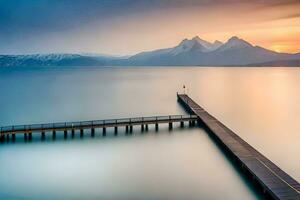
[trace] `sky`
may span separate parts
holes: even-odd
[[[175,46],[183,39],[198,36],[211,42],[218,40],[225,42],[232,36],[237,36],[257,45],[279,52],[300,53],[300,0],[164,0],[0,0],[0,54],[64,53],[98,53],[116,55],[131,55],[139,52]]]

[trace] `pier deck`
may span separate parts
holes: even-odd
[[[263,191],[270,198],[278,200],[300,200],[300,184],[271,161],[260,153],[236,134],[211,115],[195,102],[188,96],[184,94],[177,94],[178,101],[191,115],[177,115],[161,116],[147,117],[99,120],[75,122],[54,123],[40,124],[10,126],[0,127],[0,140],[3,141],[10,138],[15,139],[16,134],[24,134],[24,140],[31,139],[33,131],[34,133],[40,132],[43,140],[45,137],[45,132],[51,131],[54,139],[56,135],[56,131],[63,131],[66,138],[70,129],[73,137],[76,130],[80,130],[80,136],[82,137],[85,129],[90,129],[93,137],[96,128],[102,128],[104,137],[106,134],[106,128],[113,127],[116,135],[118,131],[118,127],[126,127],[126,132],[132,132],[133,126],[140,125],[142,131],[148,130],[148,125],[154,124],[157,131],[159,125],[157,124],[168,123],[171,130],[174,122],[179,122],[181,127],[183,127],[185,122],[189,122],[190,125],[194,125],[196,121],[205,128],[210,135],[220,144],[222,149],[229,153],[239,165],[245,174],[258,184]]]
[[[211,115],[195,102],[188,96],[184,94],[178,94],[177,96],[179,101],[187,111],[198,116],[201,124],[205,127],[212,136],[217,139],[225,150],[231,154],[240,165],[242,167],[243,171],[250,175],[259,185],[268,196],[274,199],[287,200],[300,200],[300,184],[294,179],[282,170],[271,161],[265,157],[223,124]]]
[[[70,130],[72,131],[79,130],[83,132],[84,129],[91,129],[93,132],[95,128],[101,128],[105,131],[106,128],[111,127],[115,127],[115,131],[117,131],[117,127],[122,127],[120,126],[126,127],[126,130],[130,129],[132,132],[132,126],[140,125],[143,130],[148,128],[148,125],[153,124],[158,128],[158,124],[168,123],[170,128],[172,128],[172,123],[177,122],[183,123],[188,121],[195,122],[199,118],[195,115],[171,115],[167,116],[158,116],[148,117],[126,118],[119,119],[97,120],[90,121],[72,122],[54,123],[40,124],[24,125],[10,126],[0,127],[0,138],[9,137],[10,135],[15,136],[15,134],[32,134],[32,132],[40,132],[44,134],[48,131],[56,132],[57,131],[66,131]]]

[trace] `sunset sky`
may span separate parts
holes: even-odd
[[[280,52],[288,52],[293,53],[300,52],[300,0],[165,0],[42,0],[0,0],[0,54],[15,54],[65,52],[74,53],[83,52],[100,53],[118,55],[126,55],[149,50],[175,46],[184,38],[191,38],[197,35],[201,38],[210,41],[219,40],[224,42],[235,35],[257,45]]]

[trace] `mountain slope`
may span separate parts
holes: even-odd
[[[262,63],[255,63],[247,65],[247,66],[251,66],[266,67],[300,67],[300,59],[296,60],[280,60],[268,62]]]
[[[258,63],[269,62],[277,60],[292,60],[300,58],[299,54],[278,53],[258,46],[254,46],[248,42],[237,37],[232,37],[224,44],[220,42],[210,43],[203,40],[198,37],[195,37],[190,40],[184,39],[178,46],[171,48],[141,53],[121,62],[130,65],[192,65],[215,66],[240,65],[247,65],[253,63]]]
[[[128,57],[115,57],[103,55],[89,54],[46,54],[24,55],[0,55],[0,67],[15,66],[102,66],[106,65],[129,66],[186,66],[190,65],[203,66],[237,66],[254,65],[253,63],[274,65],[277,62],[284,62],[286,66],[289,66],[297,63],[297,60],[300,60],[300,54],[278,53],[258,46],[254,46],[248,42],[237,37],[233,37],[224,43],[217,41],[213,43],[208,42],[202,39],[197,36],[189,40],[185,39],[176,46],[171,48],[160,49],[154,51],[144,52]],[[292,62],[285,62],[287,61],[294,61]]]
[[[34,54],[32,55],[0,55],[0,67],[18,66],[22,67],[23,66],[89,66],[104,65],[108,64],[108,63],[110,59],[105,57],[97,56],[87,56],[76,54]]]

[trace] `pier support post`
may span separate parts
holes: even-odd
[[[149,130],[148,125],[149,124],[145,124],[145,130],[148,131]]]
[[[1,134],[0,137],[0,141],[3,142],[4,142],[5,138],[4,134]]]
[[[10,138],[9,134],[7,134],[6,137],[6,141],[8,142]]]
[[[71,131],[71,137],[74,138],[75,136],[75,130],[73,128]]]
[[[95,128],[91,128],[91,136],[94,137],[95,135]]]
[[[118,134],[118,127],[116,125],[114,128],[114,135],[117,136]]]
[[[84,135],[84,130],[82,129],[80,129],[80,137],[82,138]]]
[[[200,128],[202,124],[202,123],[200,119],[197,120],[197,124]]]
[[[32,132],[29,132],[28,135],[28,139],[31,140],[32,140]]]
[[[129,128],[130,128],[130,133],[134,132],[133,131],[133,126],[131,124]]]
[[[68,134],[67,136],[67,130],[64,130],[64,139],[67,139]]]
[[[192,121],[189,121],[189,127],[193,126],[192,125]]]
[[[53,131],[52,137],[55,141],[56,137],[56,131],[54,129]]]
[[[15,142],[16,138],[16,134],[14,133],[12,133],[12,141]]]
[[[155,130],[158,131],[158,123],[156,123],[155,126]]]
[[[170,122],[169,125],[169,129],[170,131],[173,127],[172,122]]]
[[[106,134],[106,127],[103,127],[103,135],[105,138]]]
[[[180,123],[180,127],[183,128],[184,126],[184,121],[181,121]]]
[[[24,140],[27,141],[27,133],[24,133]]]
[[[129,128],[127,124],[125,130],[126,128],[126,136],[128,134]]]
[[[142,124],[141,126],[141,130],[143,133],[144,129],[144,124]]]
[[[41,140],[45,140],[45,131],[42,131],[41,136]]]

